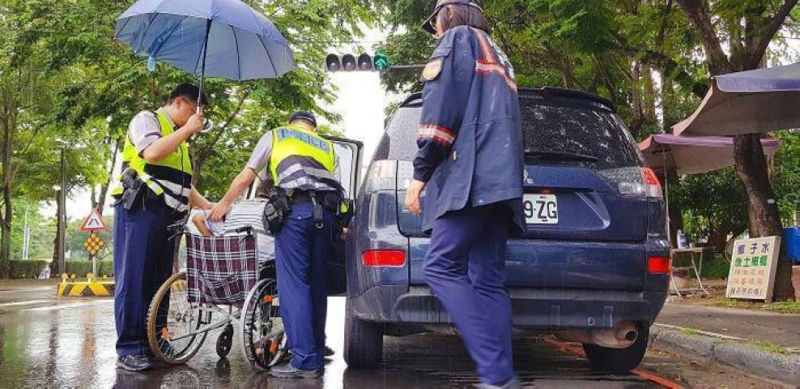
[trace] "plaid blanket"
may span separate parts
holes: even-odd
[[[255,237],[252,235],[236,236],[205,237],[186,233],[188,296],[190,303],[209,303],[242,306],[249,291],[255,286],[258,276],[258,267]]]

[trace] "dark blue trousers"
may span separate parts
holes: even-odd
[[[324,363],[325,331],[327,308],[327,261],[331,251],[333,213],[325,211],[323,228],[317,228],[313,218],[313,207],[311,203],[294,205],[291,212],[276,236],[276,264],[280,310],[288,340],[288,345],[292,355],[291,363],[293,367],[304,370],[316,370],[322,368]]]
[[[163,203],[159,202],[138,207],[127,212],[121,204],[115,207],[114,239],[115,307],[115,316],[117,335],[116,349],[118,356],[137,355],[150,355],[146,327],[146,319],[150,303],[159,287],[172,275],[175,241],[169,241],[170,234],[166,228],[180,217]]]
[[[434,222],[431,240],[424,263],[424,271],[427,282],[436,296],[444,306],[461,334],[469,354],[476,363],[479,376],[483,383],[496,385],[503,384],[514,377],[511,340],[512,318],[510,298],[506,287],[505,254],[510,216],[503,205],[475,206],[447,213]]]

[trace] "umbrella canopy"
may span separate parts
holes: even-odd
[[[644,156],[647,165],[652,168],[676,169],[679,175],[705,173],[725,168],[734,165],[733,146],[733,139],[729,137],[688,137],[663,134],[651,136],[638,145]],[[765,155],[772,157],[779,147],[779,141],[775,139],[763,139],[762,144]]]
[[[247,5],[237,0],[139,0],[116,20],[116,37],[131,46],[137,54],[144,55],[169,63],[196,76],[206,76],[237,80],[246,80],[278,77],[296,68],[292,52],[285,39],[271,22]]]
[[[674,135],[736,135],[752,133],[760,133],[800,127],[800,62],[793,65],[742,72],[716,77],[712,88],[705,97],[699,108],[688,118],[673,127]]]

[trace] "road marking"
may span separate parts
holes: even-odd
[[[17,293],[32,292],[45,291],[49,291],[53,289],[56,285],[52,285],[54,286],[40,287],[33,288],[27,289],[20,289],[4,290],[0,291],[0,293]]]
[[[651,381],[669,389],[682,389],[685,387],[680,384],[663,377],[658,376],[652,373],[634,368],[631,373],[639,376],[649,381]],[[567,351],[582,357],[587,357],[582,347],[575,345],[559,341],[550,337],[543,337],[543,341],[555,346],[563,351]]]
[[[7,303],[0,304],[0,308],[19,306],[30,305],[38,304],[55,301],[56,300],[50,299],[46,300],[35,300],[23,301]]]
[[[53,306],[26,309],[25,312],[37,312],[57,310],[80,307],[101,305],[109,303],[113,303],[113,300],[103,300],[105,301],[82,302],[65,304],[61,304]]]
[[[690,332],[723,339],[732,340],[745,341],[747,340],[742,338],[721,334],[712,332],[700,330],[692,328],[678,326],[665,324],[655,323],[654,326],[666,328],[675,330],[684,331],[688,331]]]

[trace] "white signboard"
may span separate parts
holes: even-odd
[[[768,302],[772,299],[774,283],[781,241],[781,237],[766,237],[762,238],[739,240],[735,241],[726,294],[727,298],[764,300]]]

